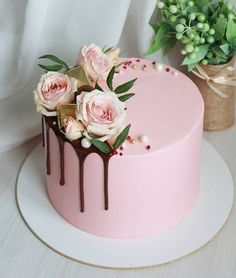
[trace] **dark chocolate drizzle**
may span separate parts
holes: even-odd
[[[44,133],[45,125],[44,124],[45,120],[43,115],[41,120],[42,128],[42,146],[45,147],[45,131]]]
[[[60,153],[60,165],[61,169],[60,178],[60,185],[65,185],[66,183],[64,171],[65,171],[64,146],[65,142],[69,143],[74,149],[78,157],[79,163],[79,188],[80,210],[83,213],[85,209],[84,190],[84,175],[84,165],[85,161],[89,154],[93,153],[97,153],[101,157],[103,161],[104,173],[104,209],[108,211],[109,205],[108,183],[109,167],[109,161],[113,153],[105,154],[98,150],[96,147],[92,146],[88,149],[83,148],[81,145],[80,139],[70,142],[60,130],[57,123],[57,117],[45,117],[46,133],[46,144],[47,150],[46,155],[47,173],[49,176],[51,172],[50,155],[49,133],[49,129],[53,130],[57,138],[59,143]]]
[[[61,171],[59,172],[61,172],[60,179],[60,185],[65,185],[65,176],[64,163],[65,165],[64,158],[64,144],[65,142],[61,137],[57,136],[59,145],[60,153],[60,167]]]
[[[108,190],[108,177],[109,161],[110,157],[107,157],[103,159],[104,169],[104,209],[107,210],[108,210],[109,205]]]
[[[46,118],[45,117],[46,129],[46,150],[47,148],[46,155],[46,161],[47,175],[50,175],[51,173],[50,155],[50,147],[49,132],[49,126],[47,120],[46,122]]]

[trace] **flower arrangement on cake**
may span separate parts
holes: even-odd
[[[169,0],[157,2],[157,9],[161,15],[161,19],[150,23],[155,33],[155,37],[145,54],[149,55],[163,48],[165,54],[169,52],[178,41],[181,46],[181,53],[184,57],[182,64],[186,66],[191,73],[190,75],[193,80],[198,86],[204,98],[206,109],[204,127],[209,130],[222,129],[233,124],[234,120],[234,88],[236,85],[236,72],[233,67],[236,50],[236,10],[228,1],[222,0],[218,1],[204,0],[188,1],[190,0]]]
[[[70,67],[62,60],[54,55],[48,54],[40,57],[40,59],[47,59],[54,63],[53,65],[38,65],[47,72],[41,76],[40,81],[33,93],[37,111],[48,117],[55,119],[54,124],[58,124],[60,132],[70,141],[80,141],[81,146],[87,150],[92,145],[104,154],[114,154],[127,138],[131,125],[130,123],[125,127],[126,108],[124,103],[135,94],[133,93],[127,93],[134,85],[136,79],[131,80],[114,88],[113,79],[116,73],[116,68],[120,66],[118,63],[120,48],[106,48],[102,49],[98,46],[92,44],[81,49],[76,67]],[[98,83],[106,80],[106,84],[102,82],[103,86]]]

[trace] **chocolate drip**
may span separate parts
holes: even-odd
[[[43,115],[41,120],[42,126],[42,146],[45,147],[45,131],[44,133],[45,125],[44,124],[45,120]]]
[[[64,145],[65,141],[59,136],[57,136],[59,144],[60,154],[60,185],[63,185],[61,186],[65,185],[64,166]]]
[[[58,139],[60,151],[60,164],[61,170],[60,185],[64,185],[65,183],[64,169],[65,165],[64,164],[64,147],[65,141],[72,145],[77,155],[79,162],[79,189],[80,209],[81,213],[85,211],[84,190],[84,164],[86,159],[88,155],[92,153],[96,153],[100,156],[103,161],[104,171],[104,209],[108,211],[109,205],[108,182],[109,161],[112,155],[113,154],[105,154],[101,152],[96,148],[92,146],[88,149],[86,149],[81,146],[80,139],[72,142],[67,139],[64,135],[59,129],[58,125],[52,123],[57,121],[56,117],[45,117],[46,129],[46,135],[47,157],[47,174],[50,174],[50,156],[49,133],[49,128],[51,128],[55,133]]]
[[[105,157],[107,158],[103,159],[104,169],[104,209],[107,210],[108,210],[109,206],[109,200],[108,195],[109,197],[108,190],[108,175],[109,163],[110,157]]]
[[[80,211],[83,212],[84,212],[85,203],[84,200],[84,165],[86,158],[88,155],[88,153],[84,153],[80,152],[75,148],[79,161],[79,189],[80,207]]]
[[[47,148],[46,155],[46,163],[47,171],[47,175],[50,175],[51,173],[50,155],[50,147],[49,132],[49,126],[47,122],[46,123],[46,150]]]

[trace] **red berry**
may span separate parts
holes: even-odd
[[[123,156],[123,153],[120,152],[119,155],[122,156]]]
[[[170,70],[170,68],[168,66],[166,69],[166,72],[169,72]]]
[[[140,59],[137,59],[136,62],[140,62]]]
[[[112,153],[113,155],[117,155],[119,153],[115,150],[113,150]]]
[[[122,67],[125,69],[128,67],[124,66]]]
[[[152,146],[148,145],[146,147],[147,150],[151,149],[151,147]]]
[[[131,136],[128,135],[127,138],[128,142],[129,141],[131,140]]]
[[[125,149],[121,146],[120,149],[121,151]]]
[[[156,63],[156,61],[154,61],[153,60],[152,65],[155,65]]]

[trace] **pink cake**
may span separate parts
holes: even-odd
[[[192,209],[198,196],[200,184],[200,160],[203,118],[203,102],[197,87],[183,74],[170,67],[159,65],[147,60],[129,59],[133,63],[122,67],[115,77],[115,84],[123,83],[134,78],[138,78],[132,90],[136,96],[125,105],[128,109],[127,122],[132,122],[131,137],[138,138],[143,135],[148,135],[150,145],[126,143],[126,148],[122,151],[122,155],[114,155],[109,159],[108,178],[108,189],[104,197],[104,162],[98,154],[92,152],[86,159],[84,165],[84,184],[83,193],[80,192],[79,181],[79,161],[76,152],[69,142],[65,142],[64,151],[64,186],[60,185],[61,175],[60,152],[58,139],[51,127],[49,131],[50,161],[50,173],[46,178],[48,195],[53,206],[64,219],[81,230],[95,235],[113,238],[128,238],[144,236],[158,233],[175,225],[185,218]],[[81,213],[81,198],[80,194],[84,194],[83,205],[85,210]],[[104,203],[106,198],[107,208]]]

